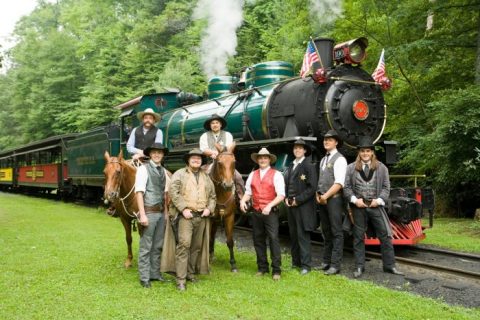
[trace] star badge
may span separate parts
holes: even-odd
[[[300,177],[301,180],[306,180],[306,177],[303,173]]]

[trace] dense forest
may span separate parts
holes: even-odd
[[[13,48],[0,54],[0,62],[8,67],[6,73],[0,75],[0,150],[57,134],[80,131],[117,120],[118,114],[113,106],[137,96],[174,87],[200,94],[205,91],[208,78],[215,74],[237,73],[242,67],[269,60],[290,61],[299,72],[309,36],[326,36],[342,41],[362,36],[369,38],[368,58],[363,68],[373,71],[384,47],[387,72],[394,85],[386,94],[389,118],[385,138],[399,142],[400,161],[395,171],[406,173],[425,173],[429,178],[424,182],[433,186],[445,209],[454,208],[465,214],[464,204],[469,203],[470,209],[480,206],[480,0],[322,0],[101,0],[58,0],[54,3],[40,0],[36,9],[17,23],[13,36],[18,42]]]

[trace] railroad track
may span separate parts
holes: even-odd
[[[480,255],[458,252],[442,249],[423,247],[425,246],[417,246],[415,247],[395,247],[396,258],[397,262],[402,264],[449,274],[477,280],[480,281]],[[366,256],[375,259],[381,259],[381,253],[370,250],[366,250]],[[251,228],[240,226],[234,227],[239,230],[251,231]],[[314,246],[323,246],[323,242],[317,241],[311,241]],[[353,252],[353,248],[349,247],[344,247],[345,251]]]

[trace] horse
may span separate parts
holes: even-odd
[[[226,151],[222,152],[218,145],[215,146],[219,152],[210,169],[209,175],[215,187],[217,202],[215,212],[215,217],[212,221],[211,225],[210,244],[210,257],[213,258],[214,254],[214,245],[218,219],[224,222],[226,241],[230,254],[230,263],[232,272],[238,272],[234,255],[233,246],[234,248],[233,233],[236,204],[235,201],[235,184],[234,180],[235,172],[235,157],[233,153],[236,144],[232,144]]]
[[[117,158],[112,156],[106,151],[104,155],[106,163],[104,169],[105,180],[104,187],[104,200],[112,204],[114,207],[115,216],[119,216],[125,230],[127,247],[128,251],[127,258],[124,264],[125,268],[131,267],[133,258],[132,249],[132,226],[137,218],[138,207],[135,198],[134,188],[135,182],[136,168],[123,159],[123,153],[121,150]],[[138,225],[139,232],[141,235],[144,227]]]

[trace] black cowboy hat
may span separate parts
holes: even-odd
[[[324,135],[324,139],[327,138],[334,138],[337,142],[338,143],[337,147],[341,147],[343,143],[343,142],[340,138],[338,134],[335,130],[330,130]]]
[[[295,141],[294,141],[293,145],[301,145],[306,150],[305,157],[308,157],[312,152],[311,146],[302,139],[300,138]]]
[[[202,159],[202,165],[206,163],[206,158],[203,154],[201,150],[197,148],[191,149],[188,153],[184,154],[184,160],[187,165],[188,165],[189,158],[194,155],[200,156]]]
[[[365,148],[369,149],[374,150],[374,144],[372,138],[369,136],[360,136],[359,139],[359,144],[357,145],[357,149]]]
[[[164,155],[167,155],[168,153],[168,148],[167,148],[161,143],[155,143],[145,149],[143,152],[145,156],[149,157],[151,151],[154,150],[160,150],[164,152]]]
[[[210,131],[211,130],[210,125],[211,121],[216,120],[220,121],[222,126],[221,129],[225,129],[227,125],[227,123],[225,119],[219,115],[218,114],[214,114],[204,122],[204,128],[206,131]]]

